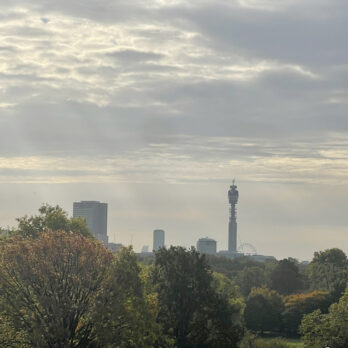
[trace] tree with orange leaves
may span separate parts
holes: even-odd
[[[293,294],[285,298],[284,300],[283,323],[284,327],[283,328],[286,333],[293,335],[299,334],[298,329],[302,319],[304,315],[312,312],[315,310],[319,309],[323,312],[327,312],[327,310],[330,304],[330,298],[328,292],[318,291],[314,291],[309,293]]]

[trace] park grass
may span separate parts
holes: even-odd
[[[304,348],[304,346],[303,342],[299,339],[294,339],[284,338],[282,337],[283,340],[286,341],[291,348]],[[271,339],[273,338],[262,338],[260,339],[266,342],[273,340]]]

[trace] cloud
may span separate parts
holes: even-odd
[[[151,52],[137,51],[139,50],[131,49],[127,49],[123,50],[119,50],[107,53],[107,57],[108,56],[116,58],[122,62],[125,63],[130,62],[128,61],[135,62],[154,61],[161,59],[164,55]]]
[[[334,148],[332,144],[332,138],[319,142],[314,139],[293,144],[291,140],[272,141],[261,139],[251,141],[247,138],[231,139],[227,137],[200,137],[184,136],[171,138],[171,142],[164,142],[166,137],[148,145],[144,141],[142,149],[118,146],[107,149],[111,143],[92,143],[90,148],[81,149],[77,155],[77,149],[71,149],[69,156],[69,143],[66,147],[62,144],[61,153],[45,155],[43,150],[41,156],[28,155],[23,157],[13,156],[0,158],[0,182],[25,183],[25,182],[60,183],[88,182],[93,183],[133,183],[154,184],[158,182],[171,184],[184,183],[226,182],[232,175],[243,178],[244,181],[269,183],[299,183],[332,185],[348,183],[348,142],[337,134]],[[104,155],[98,153],[97,145],[101,151]]]
[[[335,1],[324,7],[323,2],[314,5],[311,1],[308,7],[305,2],[284,1],[280,7],[284,7],[282,11],[260,11],[252,6],[237,7],[233,2],[220,1],[216,3],[207,2],[203,5],[197,5],[193,9],[176,9],[176,12],[172,10],[172,15],[180,16],[187,19],[187,25],[203,34],[208,45],[224,54],[233,54],[237,53],[262,59],[270,59],[303,65],[324,66],[331,63],[343,64],[347,57],[347,51],[344,44],[346,29],[344,24],[347,19],[347,5],[340,1]],[[276,4],[272,1],[247,1],[258,5],[261,9],[266,3]]]
[[[340,194],[338,186],[347,183],[347,106],[348,50],[346,46],[348,5],[341,0],[285,0],[280,2],[272,0],[205,0],[198,3],[182,0],[123,1],[119,0],[51,1],[14,0],[0,4],[0,131],[0,182],[4,184],[49,185],[86,184],[84,194],[98,194],[92,183],[107,186],[107,193],[115,184],[132,192],[132,185],[137,185],[151,205],[150,192],[144,189],[145,185],[181,186],[181,194],[194,193],[193,186],[228,185],[232,176],[254,187],[250,194],[258,194],[256,201],[260,203],[265,194],[262,187],[277,183],[277,189],[290,193],[283,200],[296,201],[291,192],[295,184],[297,194],[303,188],[310,196],[319,187],[329,185],[339,198]],[[293,223],[297,216],[282,206],[277,224],[284,220]],[[171,215],[170,210],[162,208],[164,217],[178,221],[178,216],[193,227],[193,218]],[[298,227],[310,236],[317,227],[305,225]],[[206,198],[218,202],[218,195],[212,188]],[[270,199],[270,207],[276,210],[282,199]],[[194,210],[190,216],[197,220],[198,212]],[[179,201],[173,193],[173,207]],[[276,189],[269,192],[270,197],[276,196]],[[189,235],[182,222],[183,235]],[[194,203],[200,202],[202,197],[196,196]],[[155,219],[149,210],[145,215]],[[338,216],[338,225],[342,222],[342,216]],[[249,224],[249,231],[256,227]]]

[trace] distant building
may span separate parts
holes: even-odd
[[[256,255],[250,255],[246,256],[248,257],[254,261],[260,262],[264,262],[268,260],[272,260],[276,261],[276,258],[274,256],[270,256],[262,255],[254,254]]]
[[[214,239],[206,238],[202,238],[198,240],[197,245],[197,249],[200,253],[209,254],[216,254],[217,248],[217,243]]]
[[[140,253],[138,253],[138,255],[145,258],[153,255],[153,252],[151,251],[149,251],[149,246],[145,245],[142,248]]]
[[[149,246],[148,245],[144,245],[142,248],[141,253],[148,253],[149,251]]]
[[[218,252],[218,256],[227,257],[225,258],[233,259],[237,258],[246,257],[258,262],[264,262],[268,260],[275,260],[277,259],[273,256],[269,256],[254,254],[245,254],[242,252],[230,252],[227,250],[222,250]]]
[[[157,251],[161,248],[165,246],[165,231],[160,229],[157,229],[153,231],[153,251]]]
[[[221,256],[232,259],[240,257],[243,257],[244,255],[243,253],[237,252],[230,252],[227,250],[221,250],[218,252],[218,256]]]
[[[73,217],[81,217],[85,219],[88,226],[91,232],[98,240],[102,241],[106,244],[108,243],[107,228],[107,203],[101,203],[97,201],[83,201],[79,202],[73,202]]]
[[[119,251],[123,246],[121,243],[109,243],[108,242],[107,247],[112,253],[115,253]]]
[[[8,237],[10,232],[9,231],[8,229],[4,229],[0,228],[0,236],[7,237]]]

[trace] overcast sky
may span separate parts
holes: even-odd
[[[59,204],[71,214],[73,200],[98,200],[109,203],[109,235],[111,240],[129,244],[132,238],[136,251],[144,245],[152,245],[152,229],[166,229],[166,244],[195,245],[198,238],[208,236],[218,240],[218,249],[227,249],[228,211],[227,191],[234,176],[240,191],[238,210],[239,243],[252,243],[259,253],[281,257],[293,256],[303,260],[310,259],[314,251],[337,246],[348,252],[348,10],[347,0],[204,0],[200,1],[170,0],[59,0],[11,0],[0,3],[0,226],[15,225],[15,217],[34,213],[41,203]]]

